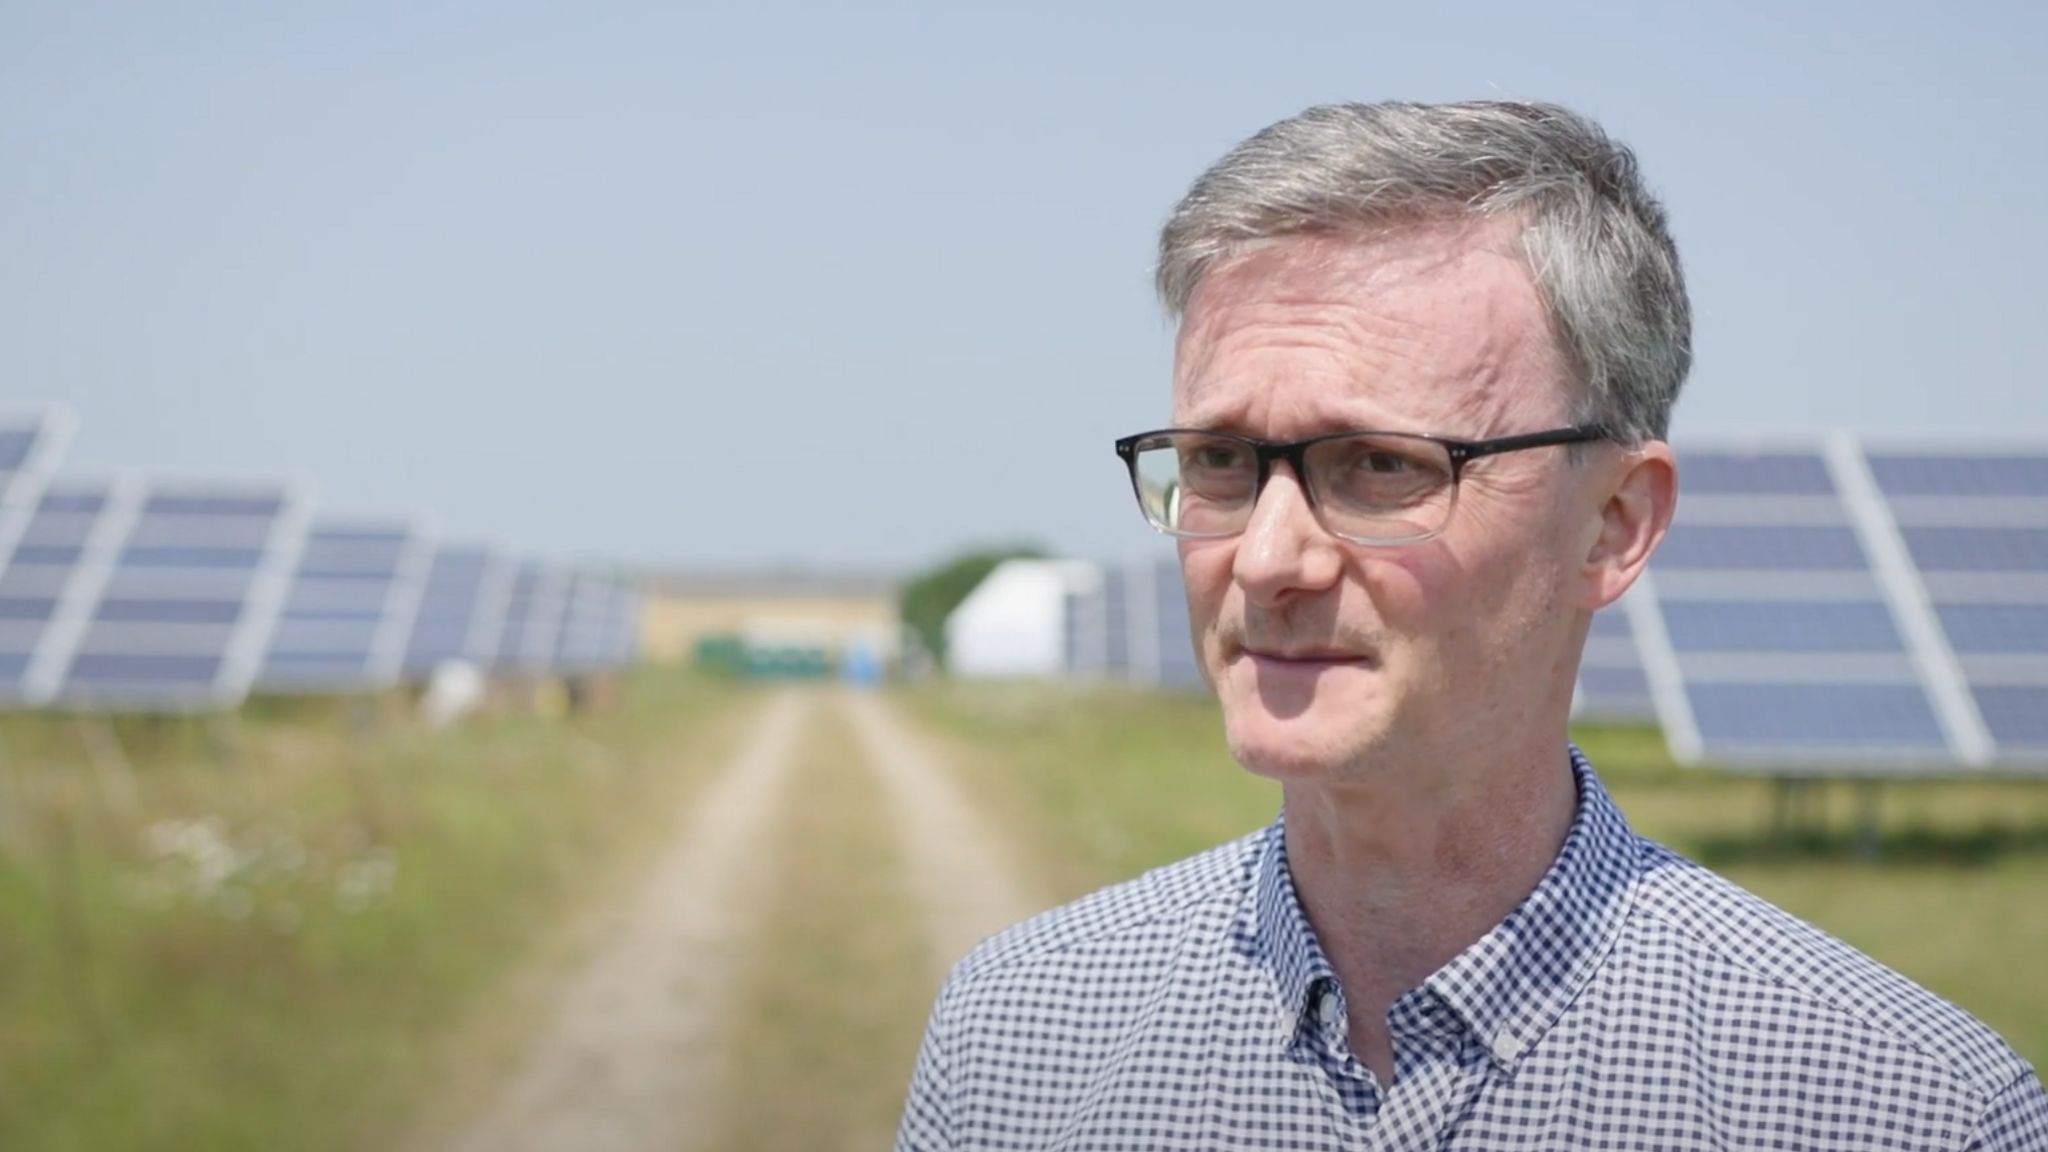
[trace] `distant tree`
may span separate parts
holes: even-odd
[[[982,581],[993,569],[1006,560],[1043,558],[1048,554],[1042,549],[1029,544],[968,551],[914,576],[902,586],[899,603],[900,618],[941,668],[947,665],[944,622],[952,612]]]

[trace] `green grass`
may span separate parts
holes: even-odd
[[[2039,958],[2048,954],[2048,781],[1893,782],[1881,792],[1881,837],[1875,857],[1862,854],[1854,832],[1855,793],[1847,784],[1822,789],[1823,808],[1803,832],[1774,834],[1770,782],[1675,767],[1654,730],[1586,729],[1575,733],[1634,826],[1831,932],[1985,1019],[2039,1067],[2048,1067],[2048,992]],[[1118,688],[936,684],[905,693],[905,704],[939,734],[984,801],[1010,814],[1058,894],[1068,898],[1235,836],[1272,819],[1279,801],[1277,787],[1240,770],[1226,754],[1217,708],[1208,698],[1165,696]]]
[[[723,738],[734,690],[668,672],[634,678],[612,708],[559,721],[505,711],[438,734],[412,725],[397,709],[282,702],[258,704],[231,721],[128,721],[96,730],[64,717],[10,716],[0,726],[0,1108],[0,1148],[42,1151],[147,1147],[337,1149],[387,1146],[437,1085],[448,1038],[620,856],[649,841]]]

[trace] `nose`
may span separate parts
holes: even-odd
[[[1335,583],[1343,566],[1339,542],[1321,527],[1298,476],[1286,462],[1277,462],[1255,501],[1248,523],[1239,538],[1233,562],[1233,577],[1251,601],[1267,608],[1281,604],[1292,594],[1325,590]]]

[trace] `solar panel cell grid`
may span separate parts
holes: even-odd
[[[47,618],[55,609],[58,602],[56,597],[0,597],[0,620],[41,620]]]
[[[1626,613],[1616,608],[1609,608],[1595,613],[1592,618],[1588,638],[1599,639],[1615,639],[1633,642],[1633,634]]]
[[[1851,527],[1762,525],[1688,524],[1681,520],[1673,526],[1656,556],[1657,569],[1744,569],[1804,571],[1825,570],[1863,571],[1870,565]]]
[[[124,566],[141,567],[216,569],[254,569],[265,560],[265,552],[258,548],[132,547],[123,553],[121,561]]]
[[[1835,492],[1834,484],[1819,453],[1801,451],[1744,453],[1682,451],[1678,455],[1682,489],[1687,493],[1816,495]]]
[[[447,660],[490,661],[498,648],[511,579],[508,564],[485,549],[471,546],[437,548],[429,566],[402,663],[406,676],[421,680]]]
[[[1587,696],[1605,698],[1617,697],[1648,702],[1650,698],[1650,686],[1645,672],[1639,667],[1605,666],[1582,667],[1580,674],[1580,688]]]
[[[1909,748],[1945,753],[1947,742],[1924,691],[1914,685],[1737,684],[1689,683],[1687,693],[1699,731],[1709,745],[1739,750],[1742,746],[1801,746],[1837,750],[1846,755],[1865,749]]]
[[[66,691],[91,695],[95,689],[113,686],[145,688],[154,697],[191,699],[211,688],[221,669],[222,660],[220,656],[135,653],[105,653],[85,651],[79,653],[68,671]]]
[[[1905,454],[1878,452],[1869,456],[1869,467],[1881,490],[1888,496],[1944,496],[1961,497],[2048,496],[2048,454]]]
[[[0,471],[17,471],[29,460],[34,449],[38,433],[32,429],[13,429],[0,430]]]
[[[240,617],[245,604],[239,600],[167,600],[106,598],[101,600],[94,613],[95,620],[128,623],[174,622],[195,623],[232,623]]]
[[[418,527],[404,522],[331,519],[315,522],[302,550],[256,683],[259,690],[281,692],[363,691],[382,687],[396,678],[427,568],[426,542]]]
[[[2037,754],[2048,749],[2048,685],[1978,685],[1973,691],[1980,712],[2002,751],[2011,753],[2029,751]]]
[[[103,493],[91,492],[62,491],[51,489],[45,493],[38,505],[38,510],[43,513],[55,514],[72,513],[96,516],[104,507],[107,499]]]
[[[2048,656],[2048,604],[1951,604],[1937,605],[1936,611],[1952,647],[1960,653],[2039,653]]]
[[[78,545],[21,544],[14,549],[9,562],[18,565],[51,566],[70,566],[78,561],[84,549]]]
[[[2048,527],[2013,527],[2009,528],[1909,526],[1900,530],[1916,565],[1930,572],[1974,571],[2048,572]]]
[[[1158,671],[1159,682],[1164,686],[1185,689],[1197,688],[1205,683],[1190,632],[1185,586],[1178,561],[1162,560],[1152,566],[1151,575],[1155,589]]]
[[[232,518],[243,517],[267,520],[275,517],[285,510],[284,498],[265,495],[231,495],[212,493],[157,492],[149,496],[143,507],[144,517],[181,517]]]
[[[242,698],[274,619],[288,564],[305,538],[301,501],[288,488],[162,486],[130,498],[135,515],[106,522],[124,530],[101,541],[112,566],[79,609],[86,626],[77,632],[68,658],[56,661],[55,699],[64,705],[149,710],[228,706]],[[95,562],[88,555],[81,572]]]
[[[1677,651],[1824,652],[1897,652],[1904,647],[1888,608],[1879,602],[1804,602],[1800,603],[1681,601],[1664,604],[1665,626],[1673,646]]]

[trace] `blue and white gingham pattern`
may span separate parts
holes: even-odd
[[[990,939],[956,967],[934,1006],[897,1140],[899,1152],[934,1149],[1557,1149],[2048,1150],[2048,1096],[2028,1065],[1981,1023],[1849,947],[1632,832],[1576,748],[1579,814],[1556,863],[1529,898],[1503,922],[1390,1009],[1397,1068],[1389,1089],[1348,1051],[1342,992],[1294,895],[1280,824],[1036,918]]]

